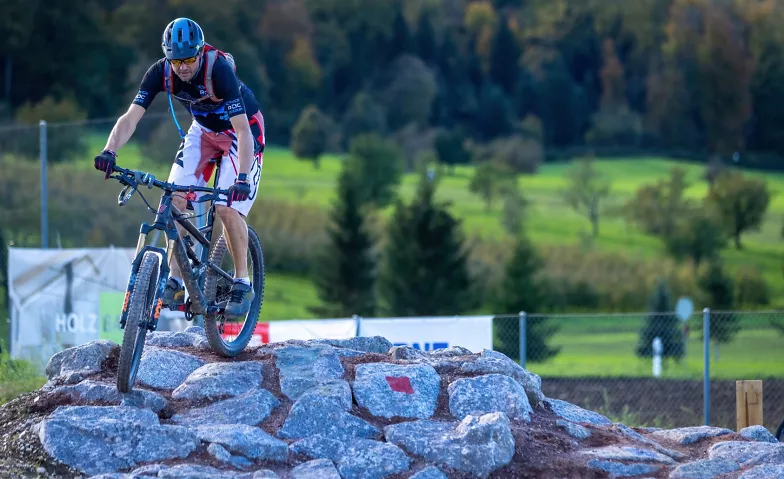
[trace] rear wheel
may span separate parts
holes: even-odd
[[[154,299],[159,277],[159,265],[158,256],[154,253],[149,251],[144,253],[136,277],[135,283],[130,297],[119,361],[117,379],[117,388],[120,393],[127,393],[131,391],[135,380],[146,337],[147,327],[140,327],[141,323],[151,317]]]
[[[225,357],[231,357],[235,356],[244,350],[252,338],[262,306],[265,282],[265,276],[262,247],[258,235],[252,227],[248,226],[248,269],[255,296],[247,316],[233,320],[226,319],[222,314],[204,317],[204,329],[209,343],[213,350]],[[205,294],[208,304],[225,302],[229,299],[232,282],[208,269],[205,280]],[[233,275],[235,270],[233,261],[228,251],[225,236],[220,236],[210,256],[210,261],[217,265],[224,271]]]

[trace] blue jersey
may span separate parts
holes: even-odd
[[[252,91],[238,79],[232,67],[224,57],[218,56],[213,67],[212,80],[215,95],[220,98],[221,102],[214,102],[208,96],[205,84],[205,59],[201,58],[201,66],[189,82],[182,81],[176,74],[172,74],[172,94],[194,117],[199,124],[212,131],[224,131],[232,128],[229,118],[244,113],[249,120],[259,111],[259,105]],[[164,63],[167,59],[163,58],[152,65],[145,74],[133,103],[147,109],[157,94],[165,91],[164,80]]]

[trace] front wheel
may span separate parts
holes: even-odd
[[[130,297],[119,361],[117,377],[117,388],[120,393],[129,393],[133,388],[147,333],[146,320],[151,317],[159,276],[159,264],[158,257],[154,252],[146,251],[143,256],[137,272],[134,286]],[[146,327],[139,327],[143,322]]]
[[[261,242],[253,227],[248,226],[248,269],[255,296],[247,316],[236,320],[228,320],[221,314],[214,316],[204,316],[204,329],[209,343],[213,350],[224,357],[234,357],[244,350],[252,338],[260,312],[263,300],[265,281],[265,275]],[[232,282],[217,274],[209,268],[205,280],[205,297],[208,303],[229,301]],[[231,254],[226,254],[228,250],[225,236],[220,236],[210,256],[210,261],[228,273],[233,274],[235,270]]]

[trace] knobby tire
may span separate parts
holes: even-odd
[[[253,228],[248,225],[248,248],[251,258],[252,275],[251,280],[255,295],[248,314],[240,331],[234,340],[230,341],[224,340],[219,331],[220,325],[218,320],[221,316],[211,316],[205,315],[204,320],[205,333],[212,350],[225,357],[234,357],[245,349],[252,338],[260,312],[263,300],[265,281],[265,275],[262,246],[259,237]],[[217,291],[217,284],[221,277],[209,268],[205,280],[205,293],[208,303],[214,301]],[[210,255],[210,261],[219,266],[228,250],[226,238],[222,235],[217,241],[215,246]]]
[[[147,333],[147,327],[140,328],[140,323],[151,316],[155,294],[158,282],[159,272],[159,265],[158,256],[153,252],[149,251],[144,253],[136,276],[136,280],[129,301],[126,322],[124,330],[117,375],[117,388],[120,393],[129,393],[134,385]]]

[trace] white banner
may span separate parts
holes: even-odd
[[[13,248],[9,249],[9,290],[11,321],[11,333],[10,350],[12,357],[28,359],[42,369],[53,354],[67,348],[101,338],[114,339],[120,329],[118,324],[120,308],[128,280],[134,249],[126,248],[56,249]],[[111,305],[118,306],[115,312]]]
[[[341,339],[352,338],[356,336],[356,321],[352,319],[336,319],[332,320],[303,320],[269,321],[269,338],[270,342],[279,342],[291,339],[305,340],[314,339]]]
[[[249,346],[258,346],[272,342],[280,342],[292,339],[302,340],[317,339],[344,339],[354,337],[356,332],[356,321],[352,319],[338,319],[334,320],[283,320],[257,323],[252,337]],[[222,338],[232,341],[241,328],[241,323],[226,323]]]
[[[462,346],[475,353],[480,352],[484,349],[492,349],[492,316],[458,316],[454,317],[417,317],[385,318],[361,319],[360,336],[383,336],[395,345],[405,345],[422,350],[430,350],[447,348],[453,346]]]

